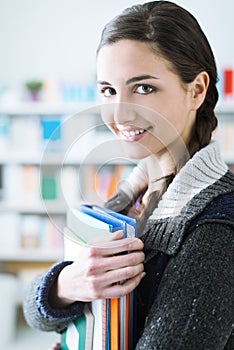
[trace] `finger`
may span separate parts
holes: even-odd
[[[104,290],[103,294],[101,298],[111,299],[112,298],[119,298],[128,294],[132,292],[139,284],[146,274],[147,273],[143,272],[130,279],[125,281],[123,284],[116,284]]]
[[[103,285],[106,286],[118,283],[131,279],[140,274],[144,271],[144,266],[143,264],[139,264],[135,266],[129,266],[116,270],[110,271],[105,273],[103,277]]]
[[[106,270],[113,270],[129,266],[134,266],[143,263],[145,259],[145,254],[141,251],[135,251],[133,252],[125,254],[117,255],[116,255],[112,257],[106,257],[105,260]]]
[[[94,246],[92,246],[93,251],[94,255],[108,256],[112,255],[131,251],[142,250],[144,246],[142,241],[140,239],[136,238],[123,238],[125,239],[120,239],[115,241],[105,242],[101,242]]]
[[[94,269],[96,273],[102,273],[105,271],[111,271],[117,269],[123,268],[129,266],[134,266],[140,264],[144,262],[145,256],[143,252],[141,251],[137,251],[131,253],[119,255],[110,256],[98,259],[95,260],[95,265],[93,271]]]
[[[121,283],[126,280],[131,279],[140,274],[144,271],[144,266],[143,264],[139,264],[135,266],[128,266],[117,270],[109,271],[105,273],[101,273],[98,275],[92,276],[89,281],[90,283],[90,289],[94,289],[95,291],[99,291],[99,292],[105,289],[114,284]]]

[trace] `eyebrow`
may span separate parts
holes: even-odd
[[[158,77],[150,75],[143,75],[139,76],[133,77],[129,79],[126,81],[126,85],[130,85],[129,84],[143,80],[152,79],[159,79]],[[97,81],[97,84],[102,85],[112,85],[106,81]]]

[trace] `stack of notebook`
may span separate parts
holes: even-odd
[[[61,350],[134,350],[136,333],[136,318],[135,293],[133,292],[127,295],[118,299],[97,300],[86,304],[83,315],[74,320],[62,334],[61,345]],[[82,205],[78,208],[68,208],[67,215],[66,226],[64,230],[64,246],[65,252],[64,256],[65,260],[79,260],[79,250],[81,245],[91,244],[101,238],[105,234],[110,234],[119,230],[123,230],[123,237],[132,237],[136,236],[137,225],[135,220],[129,217],[99,206]]]

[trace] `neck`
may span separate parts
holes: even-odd
[[[156,154],[151,155],[145,159],[146,166],[148,177],[148,182],[150,186],[158,180],[166,177],[173,174],[176,175],[179,171],[190,158],[189,153],[186,146],[181,138],[179,138],[172,143],[166,148],[162,151]],[[151,189],[154,190],[154,188]]]
[[[154,191],[158,190],[159,182],[158,180],[164,179],[169,175],[174,174],[175,176],[189,158],[189,154],[185,145],[181,139],[178,139],[171,144],[160,152],[151,155],[139,161],[138,165],[134,169],[128,178],[120,184],[119,188],[121,189],[131,198],[136,194],[140,193],[144,189],[148,188],[145,198],[149,196]]]

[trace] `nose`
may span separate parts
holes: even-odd
[[[117,124],[129,124],[135,120],[136,116],[135,107],[134,109],[134,104],[126,102],[120,101],[113,104],[113,112],[114,122]]]

